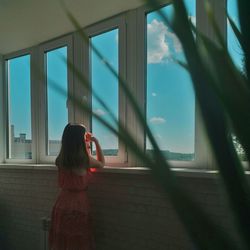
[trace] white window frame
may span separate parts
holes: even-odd
[[[3,102],[4,100],[4,104],[3,106],[5,111],[4,114],[4,135],[6,144],[5,145],[5,158],[4,163],[10,163],[14,164],[19,163],[35,163],[37,158],[36,151],[36,142],[37,144],[35,121],[34,117],[35,109],[35,103],[36,101],[33,94],[34,94],[35,89],[34,88],[34,73],[32,69],[32,62],[34,59],[34,50],[33,48],[29,48],[27,49],[21,50],[17,52],[9,53],[11,54],[4,55],[3,59],[4,61],[4,87],[3,92],[4,97]],[[31,127],[32,143],[31,145],[32,159],[14,159],[8,158],[8,147],[10,147],[9,142],[10,127],[9,124],[9,115],[10,109],[9,102],[9,98],[10,92],[9,94],[8,72],[8,68],[7,61],[16,58],[26,55],[30,55],[30,84],[31,106],[30,108],[31,112]]]
[[[89,37],[89,41],[93,37],[112,30],[118,28],[119,42],[118,54],[119,58],[119,73],[125,81],[126,79],[126,32],[125,15],[120,15],[109,19],[105,20],[101,22],[90,26],[84,29],[85,34]],[[107,166],[122,165],[127,164],[127,153],[125,145],[120,141],[118,143],[118,156],[105,156],[105,161]],[[84,53],[83,56],[84,66],[83,64],[85,74],[91,85],[91,51],[89,43],[82,43]],[[119,109],[118,113],[119,117],[119,121],[126,127],[126,106],[125,95],[120,87],[118,91],[119,93]],[[89,130],[91,126],[91,121],[92,117],[85,115],[85,118],[83,122],[87,127]],[[92,98],[91,93],[87,93],[87,101],[91,106]]]
[[[144,79],[144,75],[141,74],[143,67],[140,63],[141,63],[140,57],[144,54],[142,46],[143,40],[142,30],[138,29],[143,26],[140,25],[141,20],[138,14],[140,9],[136,8],[138,9],[131,10],[126,13],[125,12],[126,18],[126,72],[127,86],[136,101],[139,108],[143,113],[144,109]],[[143,151],[144,143],[144,134],[142,130],[142,127],[139,122],[137,113],[136,113],[129,100],[127,98],[126,109],[126,127],[128,131],[133,138],[138,147]],[[127,149],[128,164],[127,167],[145,167],[144,163],[134,154],[133,150]]]
[[[3,163],[5,159],[5,146],[6,142],[5,137],[5,116],[6,116],[4,111],[5,111],[4,92],[4,83],[3,79],[4,65],[4,60],[2,55],[0,53],[0,121],[3,121],[1,122],[0,123],[0,163]]]
[[[52,50],[60,47],[67,46],[68,50],[68,60],[90,80],[90,53],[89,44],[84,43],[78,33],[75,32],[41,44],[34,47],[7,54],[0,57],[0,84],[3,83],[0,87],[0,97],[1,101],[0,114],[0,119],[3,118],[0,127],[0,141],[7,142],[8,117],[7,113],[8,107],[6,72],[5,60],[10,59],[27,54],[31,55],[31,106],[32,150],[32,159],[7,159],[7,145],[0,146],[0,162],[16,164],[43,163],[54,163],[55,156],[47,156],[46,151],[46,99],[46,89],[44,85],[44,81],[38,74],[39,69],[45,72],[44,63],[44,52]],[[120,73],[125,80],[143,112],[146,112],[146,62],[146,14],[153,10],[143,6],[101,21],[82,30],[90,37],[109,31],[119,27],[119,69]],[[195,104],[195,160],[186,162],[178,161],[168,161],[172,167],[185,168],[190,168],[215,169],[216,165],[202,121],[198,106]],[[139,124],[136,114],[126,99],[125,95],[119,88],[119,119],[133,136],[139,147],[144,148],[146,143],[144,132]],[[118,156],[114,157],[104,156],[108,165],[130,167],[139,167],[143,165],[123,144],[119,142],[119,151]],[[209,22],[204,10],[203,1],[196,0],[196,27],[215,42],[215,35]],[[79,100],[87,101],[91,105],[91,93],[84,92],[83,88],[78,78],[74,76],[68,66],[68,89],[69,93]],[[215,12],[215,17],[225,39],[227,39],[227,24],[225,12],[227,5],[227,0],[210,0],[211,5]],[[72,102],[68,102],[68,122],[84,123],[89,130],[92,118]],[[172,2],[167,0],[161,5],[163,7]],[[3,76],[1,80],[1,68],[3,72]]]
[[[47,123],[48,125],[47,118],[47,87],[46,83],[47,79],[46,64],[45,57],[45,53],[62,47],[67,46],[67,59],[68,63],[73,61],[73,35],[67,35],[57,39],[39,45],[39,64],[42,74],[40,78],[39,85],[40,94],[39,127],[39,160],[37,160],[41,163],[54,163],[56,156],[47,155]],[[68,85],[68,95],[73,95],[73,88],[74,90],[73,81],[73,74],[68,65],[67,69]],[[67,103],[68,111],[68,122],[74,122],[74,115],[73,106],[72,102],[68,99]]]
[[[168,161],[170,165],[174,168],[197,168],[208,169],[215,168],[215,163],[214,158],[210,149],[207,136],[204,129],[203,121],[202,121],[198,106],[195,100],[195,149],[195,159],[192,161],[176,161],[172,160]],[[141,46],[137,44],[137,48],[139,49],[137,61],[137,65],[140,65],[139,73],[140,77],[136,83],[143,87],[141,99],[142,97],[144,101],[144,111],[146,116],[146,97],[147,87],[146,78],[147,70],[146,59],[147,48],[146,46],[147,32],[146,15],[151,12],[156,10],[145,6],[138,8],[138,19],[137,23],[138,27],[138,32],[137,32],[141,39],[136,39],[141,42]],[[198,14],[201,10],[202,6],[199,0],[196,0],[196,25],[199,26],[199,23],[204,23],[203,16]],[[164,1],[161,7],[164,7],[171,3],[171,1]],[[144,134],[144,151],[146,146],[146,139]],[[206,28],[203,32],[207,33]]]

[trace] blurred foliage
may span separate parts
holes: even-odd
[[[250,192],[248,180],[246,178],[240,157],[244,154],[246,160],[250,160],[250,83],[249,79],[250,47],[250,39],[247,27],[249,24],[249,1],[243,0],[238,1],[239,16],[242,33],[236,26],[232,19],[228,16],[229,22],[243,50],[245,61],[245,74],[243,74],[234,64],[230,56],[225,42],[217,24],[211,7],[208,0],[204,2],[208,18],[218,41],[215,42],[200,32],[189,20],[183,0],[174,0],[173,4],[175,11],[174,19],[171,23],[166,15],[159,9],[159,13],[165,21],[166,24],[170,26],[181,41],[187,62],[186,68],[188,69],[192,78],[197,100],[211,145],[217,162],[217,166],[224,183],[225,187],[243,244],[242,247],[250,248],[250,221],[249,217],[250,207]],[[145,1],[153,8],[159,8],[160,3],[152,0]],[[202,233],[206,234],[206,227]],[[235,249],[241,248],[238,245]],[[234,136],[231,135],[234,130]]]
[[[240,157],[241,153],[245,154],[245,159],[250,160],[250,83],[249,79],[250,69],[250,45],[249,18],[250,2],[246,0],[238,1],[241,33],[229,16],[229,21],[243,49],[245,61],[245,75],[235,66],[228,52],[227,47],[218,27],[209,3],[205,1],[207,14],[211,24],[217,37],[217,42],[212,41],[193,26],[189,20],[183,0],[173,0],[174,17],[171,23],[161,10],[162,4],[155,0],[144,0],[151,9],[158,9],[165,23],[170,26],[177,36],[182,44],[187,63],[181,63],[190,73],[192,79],[196,97],[215,158],[220,175],[223,181],[240,237],[241,242],[235,242],[208,214],[192,199],[190,194],[179,183],[159,147],[151,131],[148,126],[144,115],[133,96],[125,81],[102,56],[100,52],[89,43],[89,38],[84,32],[75,18],[62,2],[63,7],[68,17],[82,38],[105,64],[112,74],[119,79],[119,85],[125,93],[128,101],[132,106],[140,124],[151,144],[153,149],[149,156],[139,147],[131,134],[124,125],[116,121],[119,125],[118,130],[109,124],[101,117],[93,113],[89,104],[70,96],[68,97],[86,113],[94,117],[119,137],[144,165],[150,167],[152,174],[161,185],[162,189],[166,193],[185,228],[197,249],[207,250],[240,249],[250,249],[250,239],[249,235],[250,229],[250,191],[249,184],[246,178]],[[73,65],[69,63],[71,69],[87,90],[91,92],[91,84]],[[91,94],[102,104],[104,109],[108,111],[104,101],[94,93]],[[65,94],[60,88],[54,86],[60,93]]]

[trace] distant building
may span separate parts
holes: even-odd
[[[9,154],[10,158],[19,159],[31,159],[32,157],[31,142],[33,142],[29,139],[26,139],[26,135],[25,133],[21,133],[20,132],[19,137],[15,137],[14,129],[14,125],[11,125],[11,136],[10,150]]]
[[[19,137],[15,137],[14,129],[14,125],[11,125],[11,133],[10,150],[9,154],[10,158],[15,159],[31,159],[32,157],[32,140],[30,139],[26,139],[26,135],[25,133],[21,133],[20,132]],[[49,155],[56,156],[60,150],[61,142],[60,140],[49,140],[48,151],[49,151]]]

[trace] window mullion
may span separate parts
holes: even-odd
[[[129,88],[142,112],[145,112],[144,105],[144,90],[144,77],[145,73],[144,60],[145,56],[144,53],[145,49],[144,44],[144,36],[145,30],[143,18],[144,16],[144,8],[133,10],[128,12],[126,18],[127,46],[127,72],[126,70],[127,78],[127,83]],[[139,123],[138,116],[135,111],[131,103],[127,99],[127,108],[126,112],[127,130],[133,137],[138,146],[143,150],[144,146],[144,133],[142,128]],[[127,149],[128,159],[128,166],[133,167],[142,166],[142,164],[136,156],[131,150]]]
[[[196,104],[196,124],[195,122],[196,138],[195,149],[197,153],[197,166],[202,168],[215,169],[216,167],[216,162],[210,145],[208,136],[206,132],[205,125],[202,118],[197,101]],[[197,29],[207,36],[213,41],[216,42],[216,36],[214,32],[213,28],[206,14],[205,5],[203,1],[196,1],[196,10],[197,16],[196,23]],[[210,0],[210,3],[213,10],[215,19],[223,37],[226,37],[226,15],[225,11],[226,7],[226,0],[219,1],[215,0]]]
[[[119,26],[118,34],[119,38],[118,55],[119,61],[119,68],[118,73],[122,80],[127,80],[126,75],[127,77],[126,70],[127,72],[126,58],[127,54],[126,37],[126,26],[125,19],[123,18],[122,17]],[[118,118],[120,123],[126,128],[126,96],[124,92],[120,86],[122,84],[119,84],[118,94],[119,96],[119,101]],[[119,139],[118,146],[118,158],[123,159],[122,162],[127,162],[127,155],[125,155],[126,147],[124,143],[120,140]]]
[[[38,91],[40,92],[39,104],[40,102],[39,111],[39,125],[38,129],[39,133],[39,152],[40,152],[38,157],[39,159],[39,163],[44,162],[44,160],[46,153],[45,147],[46,143],[46,121],[47,113],[46,109],[47,105],[46,91],[47,93],[46,86],[46,70],[45,72],[46,65],[44,57],[44,51],[42,47],[39,47],[39,67],[41,70],[40,74],[41,74],[38,81],[39,83],[39,87]]]
[[[89,79],[89,44],[83,40],[80,34],[76,32],[75,34],[74,32],[74,67],[81,73],[83,77],[87,80]],[[76,99],[79,103],[80,104],[89,105],[89,103],[91,99],[90,93],[81,80],[80,78],[75,75],[74,76],[74,94]],[[81,106],[75,103],[75,122],[84,124],[86,126],[87,130],[90,130],[90,122],[89,124],[90,118],[88,113],[82,110]]]
[[[55,118],[51,117],[52,127],[49,127],[49,113],[56,108],[58,108],[58,115],[62,113],[63,117],[66,114],[63,110],[67,109],[66,115],[67,121],[62,121],[58,120],[58,127],[63,127],[69,122],[74,122],[74,109],[73,102],[69,99],[69,95],[74,96],[73,77],[72,71],[68,65],[73,62],[73,54],[72,50],[73,43],[72,36],[68,35],[59,39],[43,44],[39,46],[39,57],[40,67],[42,74],[40,77],[40,96],[41,94],[40,103],[39,130],[39,163],[53,163],[55,159],[56,155],[60,148],[60,141],[62,132],[58,135],[58,129],[55,125]],[[57,89],[48,86],[50,79],[52,85],[57,84],[61,91],[67,88],[68,97],[63,97]],[[51,93],[57,94],[54,98],[51,98]],[[66,54],[66,62],[63,60]],[[63,64],[67,62],[67,65]],[[51,103],[49,107],[47,106]]]
[[[74,105],[70,99],[69,96],[73,96],[71,97],[75,98],[74,83],[74,75],[75,75],[70,66],[71,65],[75,66],[74,65],[73,57],[74,53],[73,48],[73,36],[70,36],[66,45],[67,47],[67,80],[68,94],[67,105],[66,103],[68,110],[68,121],[71,122],[75,122],[75,111],[74,113],[75,108]]]
[[[2,121],[0,124],[0,162],[1,164],[4,160],[6,144],[5,136],[5,132],[6,117],[4,114],[5,107],[4,90],[4,78],[3,80],[4,74],[4,60],[2,55],[0,55],[0,120]]]
[[[39,58],[38,49],[39,48],[35,47],[31,49],[31,111],[32,131],[32,148],[33,162],[38,163],[39,163],[39,117],[40,109],[39,111],[40,99],[40,91],[39,78],[39,74],[38,69],[40,68],[39,65]]]

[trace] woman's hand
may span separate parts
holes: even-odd
[[[100,145],[97,138],[93,136],[91,136],[90,141],[95,143],[96,151],[96,161],[95,159],[91,157],[90,160],[90,168],[91,166],[91,165],[95,167],[103,167],[105,165],[105,161],[103,153]]]
[[[91,136],[90,140],[93,142],[98,143],[98,139],[96,137],[92,136]]]
[[[86,132],[85,135],[85,141],[88,142],[86,143],[91,142],[92,134],[90,132]]]

